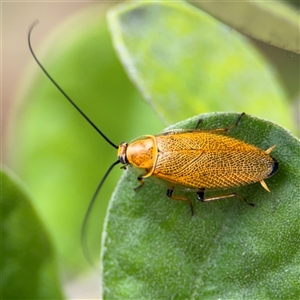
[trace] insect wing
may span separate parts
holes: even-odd
[[[175,184],[190,188],[221,189],[244,185],[260,181],[266,178],[272,171],[274,160],[262,150],[254,146],[227,136],[210,132],[195,130],[196,131],[170,133],[156,136],[158,151],[158,156],[154,171],[152,175]]]

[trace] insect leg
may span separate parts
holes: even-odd
[[[199,129],[200,124],[203,122],[203,119],[199,119],[195,127],[195,129]]]
[[[144,181],[142,176],[138,176],[137,179],[139,181],[139,185],[134,188],[134,192],[135,191],[140,188],[144,185]]]
[[[197,200],[200,201],[204,201],[204,189],[199,189],[196,193]]]
[[[237,126],[240,122],[242,118],[245,114],[244,111],[239,117],[236,122],[228,127],[223,128],[219,128],[215,130],[218,131],[224,131],[226,132],[232,129]]]
[[[240,199],[244,201],[249,205],[253,206],[254,208],[255,204],[249,202],[243,197],[235,193],[224,195],[216,196],[214,197],[204,198],[204,190],[199,190],[197,193],[197,199],[203,202],[206,202],[211,201],[218,200],[222,199],[235,197]]]
[[[175,200],[181,201],[188,202],[191,208],[191,214],[193,217],[194,213],[193,205],[191,201],[191,200],[185,197],[178,196],[174,195],[176,196],[173,195],[174,187],[170,187],[172,188],[168,188],[166,194],[170,199]]]
[[[224,131],[226,132],[232,129],[237,126],[240,122],[242,118],[245,114],[244,111],[239,117],[237,121],[233,124],[227,127],[214,129],[211,131]],[[201,119],[199,119],[196,125],[195,129],[199,129],[200,124],[204,121]],[[273,148],[270,150],[266,150],[269,151],[269,152],[273,150]],[[267,151],[266,153],[268,153]]]

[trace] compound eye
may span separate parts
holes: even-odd
[[[118,157],[119,161],[123,164],[127,164],[126,161],[126,157],[123,155],[119,155]]]
[[[127,164],[126,152],[128,145],[128,144],[124,142],[120,144],[118,150],[118,160],[123,164]]]

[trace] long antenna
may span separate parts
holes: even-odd
[[[35,21],[31,26],[29,30],[28,37],[28,43],[30,51],[35,60],[39,66],[45,74],[50,80],[65,97],[72,105],[85,119],[108,143],[113,147],[117,149],[118,149],[118,146],[111,141],[86,115],[73,101],[63,90],[50,75],[43,66],[37,58],[32,48],[31,43],[31,34],[33,29],[38,23],[38,21]]]
[[[93,261],[90,254],[87,242],[87,233],[86,235],[88,222],[90,215],[90,214],[94,205],[98,194],[101,188],[112,169],[118,164],[120,163],[119,159],[112,164],[106,172],[99,184],[90,202],[87,210],[85,215],[81,230],[81,244],[84,255],[92,267],[93,265]]]
[[[111,141],[86,115],[73,101],[63,90],[58,84],[50,75],[43,66],[37,58],[32,48],[31,43],[31,35],[33,28],[39,23],[36,20],[31,26],[29,30],[28,37],[28,43],[30,51],[33,57],[39,66],[45,74],[50,80],[65,97],[71,104],[84,118],[110,145],[117,149],[119,147]],[[87,233],[86,235],[88,222],[93,207],[100,190],[111,171],[116,165],[121,162],[118,160],[112,164],[106,172],[102,179],[98,185],[96,190],[90,202],[83,221],[81,232],[81,244],[84,256],[92,266],[93,264],[87,243]]]

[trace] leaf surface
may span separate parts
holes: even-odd
[[[196,203],[194,194],[177,191],[177,194],[188,196],[195,204],[195,216],[191,217],[189,205],[168,199],[165,195],[166,189],[146,180],[144,187],[136,191],[132,190],[138,183],[135,175],[126,170],[111,200],[103,238],[102,267],[104,299],[133,299],[219,299],[274,299],[278,298],[293,299],[299,295],[300,257],[300,226],[299,222],[300,206],[300,142],[288,132],[275,124],[249,116],[244,117],[238,126],[229,131],[229,135],[246,141],[264,149],[277,145],[272,155],[279,163],[279,171],[272,177],[266,180],[270,193],[264,190],[258,183],[233,190],[257,206],[254,208],[237,199],[228,199],[203,203]],[[214,113],[198,116],[175,125],[173,128],[194,128],[199,118],[203,119],[202,128],[218,128],[230,125],[236,121],[238,114],[226,113]],[[224,191],[212,191],[206,196],[224,194]]]

